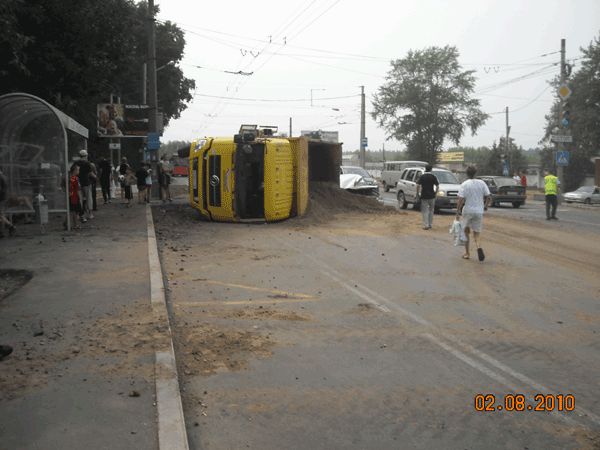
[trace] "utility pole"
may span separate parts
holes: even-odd
[[[143,63],[142,72],[142,95],[141,99],[142,105],[145,105],[147,101],[147,63]]]
[[[561,38],[561,54],[560,77],[560,86],[564,85],[566,78],[566,40]],[[562,131],[564,127],[561,119],[563,115],[564,105],[564,100],[562,100],[559,108],[558,123],[558,128]],[[564,183],[563,172],[563,166],[557,164],[557,176],[561,183]],[[556,152],[560,151],[560,143],[556,142]],[[561,203],[561,199],[560,192],[558,192],[558,202]],[[560,134],[566,134],[561,132]],[[562,145],[566,146],[565,144]]]
[[[290,117],[289,120],[289,136],[291,139],[292,135],[292,117]]]
[[[365,169],[365,149],[366,145],[365,138],[365,99],[364,86],[360,86],[361,88],[361,114],[360,137],[360,151],[359,156],[360,166]]]
[[[510,131],[509,118],[509,107],[507,106],[505,111],[506,121],[506,126],[505,147],[506,157],[508,161],[509,173],[508,175],[510,176],[510,171],[514,172],[514,168],[512,166],[512,160],[510,151],[509,136]]]
[[[148,100],[149,110],[149,133],[158,133],[157,120],[157,85],[156,62],[155,33],[154,8],[154,0],[148,0],[148,22],[147,26],[148,44],[148,53],[147,57],[148,61],[149,89],[149,96]],[[159,152],[156,150],[153,158],[151,158],[151,163],[153,179],[156,181],[157,169],[157,159],[156,154]],[[153,196],[160,195],[160,190],[157,183],[153,181]]]

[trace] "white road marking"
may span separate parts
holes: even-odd
[[[498,382],[515,392],[520,390],[499,373],[466,355],[458,349],[445,342],[441,338],[460,346],[467,351],[501,371],[540,393],[552,393],[548,388],[504,364],[485,353],[469,345],[442,331],[432,323],[416,314],[398,305],[382,295],[355,281],[353,286],[343,281],[343,275],[320,260],[303,250],[280,238],[276,238],[284,245],[297,251],[321,267],[320,273],[324,274],[344,288],[366,301],[372,304],[377,308],[385,312],[395,310],[417,323],[428,328],[432,328],[438,337],[429,332],[422,333],[425,337],[468,365]],[[579,413],[579,417],[586,418],[600,426],[600,417],[583,408],[578,405],[575,410]],[[552,415],[559,418],[569,425],[574,425],[573,419],[562,412],[552,411]],[[385,307],[388,311],[381,308]]]

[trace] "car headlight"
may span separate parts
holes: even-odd
[[[441,190],[437,192],[437,196],[444,197],[446,195],[445,191]]]

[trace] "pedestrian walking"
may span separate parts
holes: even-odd
[[[127,161],[127,157],[122,157],[121,162],[118,169],[119,177],[118,177],[121,189],[121,198],[124,199],[125,197],[124,185],[123,180],[124,180],[127,173],[127,171],[130,167]]]
[[[80,216],[82,208],[81,207],[81,203],[79,179],[80,166],[76,164],[73,164],[70,169],[69,178],[69,212],[71,215],[71,219],[74,229],[79,229],[78,220],[81,216]],[[85,219],[81,220],[85,222]],[[64,223],[66,229],[66,222],[65,224]]]
[[[104,204],[111,203],[111,182],[112,166],[110,162],[106,158],[102,158],[99,164],[99,174],[100,182]]]
[[[91,203],[91,208],[93,212],[97,211],[97,191],[98,171],[96,166],[94,163],[90,162],[92,169],[89,175],[90,181],[90,190],[92,202]]]
[[[152,170],[149,164],[146,164],[147,175],[145,179],[146,190],[146,194],[145,198],[147,203],[150,203],[151,198],[151,194],[152,184],[153,183],[152,178]]]
[[[91,186],[91,178],[94,177],[92,164],[88,160],[88,152],[84,149],[79,151],[80,159],[74,163],[79,166],[79,180],[82,197],[82,209],[80,215],[83,218],[86,214],[88,219],[93,219],[94,217],[92,212],[93,204]]]
[[[4,238],[4,227],[7,226],[11,237],[16,232],[16,228],[12,222],[6,217],[6,211],[8,199],[8,181],[6,177],[0,168],[0,238]]]
[[[172,201],[170,190],[170,186],[172,177],[172,173],[173,169],[169,161],[167,160],[166,155],[163,155],[158,165],[159,172],[158,173],[158,177],[161,194],[161,198],[164,204],[167,200]]]
[[[560,184],[560,180],[548,170],[545,170],[544,173],[545,174],[544,181],[545,200],[546,210],[546,220],[558,220],[556,213],[558,201],[558,196]]]
[[[422,216],[423,228],[424,230],[428,230],[432,228],[432,224],[435,205],[435,201],[439,187],[439,182],[436,177],[432,172],[432,167],[429,163],[425,168],[425,171],[417,181],[416,195],[420,200],[420,204]]]
[[[142,164],[135,173],[137,181],[138,197],[138,203],[140,204],[145,202],[148,194],[146,190],[146,178],[148,174],[146,167],[144,163]]]
[[[489,188],[485,182],[475,178],[476,170],[475,166],[469,166],[466,171],[468,179],[461,184],[458,194],[458,201],[456,219],[462,214],[462,219],[461,223],[466,236],[464,259],[470,259],[470,232],[472,229],[479,261],[485,260],[485,255],[481,246],[480,235],[482,230],[484,210],[486,210],[491,198]]]
[[[526,190],[527,188],[527,179],[526,172],[524,169],[521,173],[520,181],[520,185]]]
[[[127,207],[131,207],[131,201],[133,198],[132,187],[137,183],[137,179],[132,169],[129,167],[126,172],[123,182],[126,202]]]

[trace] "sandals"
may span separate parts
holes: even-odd
[[[477,251],[479,261],[483,262],[485,258],[485,256],[484,252],[482,248],[478,248]]]

